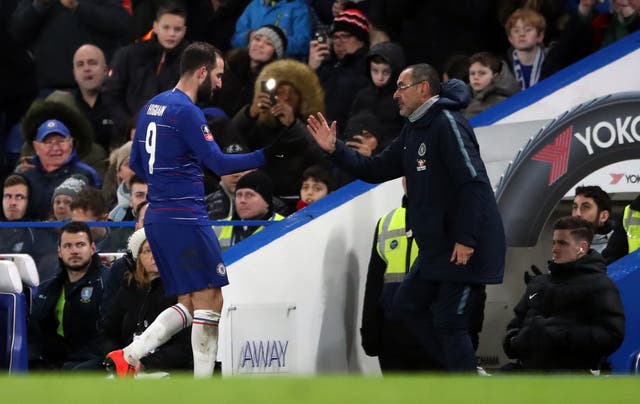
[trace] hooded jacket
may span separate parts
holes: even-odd
[[[464,111],[464,116],[468,119],[476,115],[506,99],[519,91],[520,87],[507,66],[506,62],[501,61],[501,70],[495,77],[492,83],[482,90],[477,92],[473,92],[473,97]]]
[[[402,70],[405,66],[405,60],[403,50],[399,45],[389,42],[384,42],[375,45],[370,49],[366,59],[366,66],[370,68],[370,62],[374,57],[379,56],[386,60],[391,67],[391,75],[386,84],[382,87],[378,87],[373,83],[369,73],[369,84],[357,93],[350,110],[350,118],[363,110],[368,110],[378,117],[382,125],[382,133],[378,133],[380,140],[378,150],[382,150],[391,143],[393,139],[398,136],[404,122],[403,118],[399,113],[399,109],[397,104],[393,97],[396,87],[397,78]]]
[[[487,284],[500,283],[504,274],[505,238],[502,223],[492,189],[483,163],[480,156],[479,146],[472,128],[457,110],[466,106],[470,96],[467,85],[458,79],[443,83],[439,99],[415,122],[408,121],[391,145],[374,157],[364,156],[348,147],[340,139],[336,143],[336,149],[330,157],[347,172],[369,183],[380,183],[406,175],[408,200],[407,213],[407,222],[421,251],[412,269],[421,279],[437,281]],[[456,242],[474,248],[474,253],[467,266],[459,267],[449,261]]]
[[[515,317],[507,326],[507,332],[503,345],[505,351],[510,358],[518,359],[525,370],[561,371],[598,369],[602,359],[615,351],[623,341],[625,329],[625,318],[624,311],[617,287],[606,275],[606,264],[601,255],[593,250],[589,250],[588,254],[573,262],[563,264],[549,263],[550,273],[534,277],[528,285],[526,291],[514,309]]]
[[[261,111],[256,119],[251,118],[248,113],[249,106],[243,107],[232,119],[227,128],[230,138],[241,139],[239,143],[247,144],[251,150],[256,150],[272,144],[276,139],[280,139],[279,144],[288,146],[280,152],[276,151],[277,157],[270,159],[263,169],[270,177],[274,184],[274,195],[279,196],[299,196],[300,180],[305,169],[312,165],[325,163],[322,151],[306,128],[306,119],[309,115],[324,111],[324,93],[316,75],[307,65],[293,60],[283,59],[271,63],[263,68],[256,81],[254,91],[260,92],[260,82],[269,78],[274,78],[277,83],[288,83],[300,93],[300,105],[294,113],[296,117],[295,122],[288,128],[282,126],[278,120],[268,111]]]

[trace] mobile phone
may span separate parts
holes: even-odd
[[[325,42],[325,38],[320,32],[316,32],[314,35],[314,39],[319,43],[323,43]]]
[[[276,93],[275,88],[276,90],[276,83],[275,79],[271,78],[270,79],[261,81],[261,91],[265,93],[269,94],[271,105],[275,105],[276,101],[275,97]]]

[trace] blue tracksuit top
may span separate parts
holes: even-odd
[[[264,165],[265,161],[264,153],[260,150],[246,154],[223,154],[214,140],[214,135],[208,127],[203,113],[184,92],[174,89],[162,93],[151,99],[140,111],[130,157],[130,168],[148,184],[148,200],[150,204],[145,219],[145,223],[178,223],[203,225],[209,220],[204,200],[204,192],[202,163],[219,176]]]

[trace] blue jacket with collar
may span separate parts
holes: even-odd
[[[467,121],[458,111],[466,106],[470,97],[468,87],[458,79],[443,83],[439,99],[416,122],[406,122],[397,139],[378,155],[373,157],[364,156],[351,149],[338,139],[332,159],[351,174],[367,182],[378,183],[406,175],[408,200],[407,213],[407,223],[413,234],[420,249],[420,253],[412,269],[423,279],[446,282],[492,284],[501,283],[504,274],[505,240],[502,222],[488,177],[480,155],[479,146],[472,128]],[[456,242],[475,248],[474,253],[467,266],[458,266],[449,261]]]

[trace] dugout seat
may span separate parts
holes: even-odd
[[[640,352],[634,352],[631,356],[631,364],[630,373],[636,375],[640,374]]]
[[[27,319],[26,299],[23,291],[23,283],[16,264],[9,260],[0,260],[0,368],[6,369],[11,373],[28,371]]]
[[[23,285],[23,292],[25,295],[27,307],[27,313],[30,313],[33,300],[33,298],[37,292],[40,280],[36,265],[32,257],[28,254],[0,254],[0,260],[7,260],[13,262],[16,266]]]

